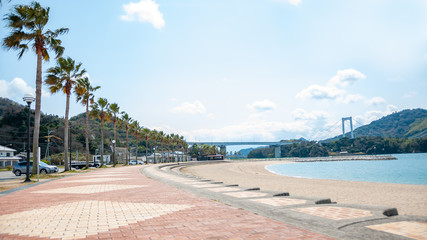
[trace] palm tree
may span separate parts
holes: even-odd
[[[183,160],[185,160],[186,162],[187,158],[187,154],[186,156],[188,149],[188,145],[183,136],[182,136],[183,152]]]
[[[148,148],[148,139],[150,135],[150,130],[147,128],[143,128],[141,132],[142,132],[143,136],[145,136],[145,151],[146,163],[148,163],[148,154],[147,156],[148,152],[147,154]]]
[[[183,136],[178,136],[178,141],[181,145],[182,149],[182,154],[183,152],[182,157],[182,161],[184,160],[184,156],[186,147],[186,143]]]
[[[86,106],[86,119],[85,126],[86,124],[85,133],[86,155],[86,168],[90,167],[89,166],[89,112],[89,105],[94,103],[94,91],[99,90],[100,86],[93,87],[90,83],[88,77],[85,77],[77,80],[77,84],[75,88],[75,92],[77,96],[77,101]]]
[[[136,162],[138,158],[138,137],[141,133],[141,127],[139,126],[139,122],[135,120],[131,124],[131,132],[135,135],[136,141],[135,158]]]
[[[55,30],[46,30],[44,29],[49,19],[49,14],[50,8],[43,8],[38,2],[34,2],[29,5],[18,5],[14,7],[13,11],[4,18],[7,22],[7,26],[12,30],[10,35],[3,39],[3,46],[8,50],[12,49],[19,51],[18,56],[19,60],[29,48],[29,44],[33,42],[32,47],[37,56],[36,87],[35,119],[34,122],[33,147],[33,155],[38,156],[39,135],[40,125],[41,103],[42,73],[42,62],[50,59],[48,49],[53,51],[56,55],[56,58],[61,57],[64,51],[64,47],[61,46],[62,41],[56,38],[59,36],[68,32],[68,28],[62,28]],[[36,170],[36,161],[33,161],[33,169]]]
[[[158,136],[159,141],[160,139],[160,148],[161,152],[160,150],[161,156],[161,163],[164,162],[164,156],[163,152],[164,150],[163,145],[165,138],[165,133],[163,131],[159,131],[157,136]]]
[[[118,118],[117,116],[120,112],[120,108],[117,103],[113,103],[109,105],[109,109],[108,110],[112,118],[111,119],[113,123],[114,140],[114,144],[116,144],[116,125]],[[114,159],[113,163],[113,167],[115,167],[116,162],[115,155],[113,155],[113,159]],[[114,152],[113,154],[115,154]]]
[[[69,171],[68,156],[68,140],[69,122],[68,118],[69,112],[69,108],[71,91],[77,84],[77,80],[82,78],[83,74],[86,72],[85,69],[81,69],[82,62],[76,65],[74,60],[69,57],[66,59],[61,57],[57,61],[57,66],[48,69],[47,72],[48,74],[46,78],[45,83],[50,86],[50,92],[55,93],[61,91],[66,94],[66,105],[64,121],[64,157],[65,171]]]
[[[125,128],[126,134],[126,150],[127,148],[126,157],[126,164],[129,164],[129,151],[128,136],[132,120],[127,113],[123,112],[122,111],[122,116],[119,120],[120,126]]]
[[[167,134],[166,137],[166,141],[168,144],[167,151],[168,149],[168,161],[166,162],[170,162],[170,146],[172,139],[172,137],[173,133],[171,134]]]
[[[158,131],[154,129],[155,130],[150,131],[150,138],[154,140],[153,143],[154,141],[154,159],[153,163],[157,163],[156,160],[156,150],[155,152],[157,141],[158,135]]]
[[[90,113],[92,117],[97,118],[101,120],[101,135],[100,158],[101,164],[99,165],[103,166],[104,164],[103,154],[104,150],[104,121],[108,121],[110,117],[107,110],[109,105],[107,99],[103,98],[99,98],[98,101],[91,105],[92,109]]]
[[[176,133],[173,137],[173,145],[177,144],[176,145],[178,148],[179,140],[179,135],[177,134]],[[179,161],[179,155],[178,158],[177,160],[175,155],[174,157],[174,161]],[[175,151],[174,152],[175,154]]]

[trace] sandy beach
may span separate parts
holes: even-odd
[[[289,177],[277,175],[266,170],[265,166],[272,164],[278,164],[282,163],[299,164],[282,161],[242,161],[203,165],[188,167],[181,171],[193,174],[193,175],[230,184],[238,184],[244,187],[259,187],[263,190],[284,192],[288,192],[293,196],[300,196],[330,198],[338,203],[347,204],[375,205],[379,206],[396,207],[400,215],[408,215],[427,216],[427,186],[423,185],[413,185],[363,182],[309,179]]]

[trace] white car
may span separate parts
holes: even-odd
[[[144,164],[144,162],[139,160],[131,160],[129,163],[129,165],[138,165],[136,164],[140,165]]]

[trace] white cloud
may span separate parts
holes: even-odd
[[[345,103],[345,104],[358,102],[367,99],[363,96],[358,94],[350,94],[343,96],[337,99],[338,102]]]
[[[277,2],[288,3],[292,5],[297,6],[300,4],[301,4],[302,0],[273,0]]]
[[[185,102],[179,106],[175,107],[172,109],[171,110],[172,113],[177,113],[196,114],[205,114],[207,111],[205,107],[201,102],[197,100],[192,103],[188,102]]]
[[[381,117],[386,116],[395,112],[399,111],[399,110],[396,106],[392,105],[388,105],[384,111],[369,111],[367,112],[363,115],[359,115],[355,117],[354,116],[355,121],[359,126],[363,124],[363,125],[371,123],[373,121],[380,119]]]
[[[329,80],[328,84],[332,86],[336,86],[344,87],[354,83],[355,82],[361,79],[365,79],[366,77],[365,75],[358,71],[354,69],[348,69],[344,70],[338,70],[337,74]]]
[[[374,97],[370,99],[367,99],[365,100],[365,104],[369,106],[373,106],[377,105],[384,104],[386,103],[385,99],[381,97]]]
[[[136,3],[132,2],[128,4],[122,5],[127,15],[121,15],[121,19],[125,21],[131,21],[148,22],[152,24],[156,29],[161,29],[165,26],[165,22],[163,18],[163,14],[159,10],[159,5],[155,1],[151,0],[142,0]]]
[[[301,0],[289,0],[289,3],[295,6],[297,6],[303,1]]]
[[[18,102],[22,100],[22,97],[26,94],[31,94],[35,97],[35,88],[34,88],[30,86],[21,78],[14,78],[13,80],[9,82],[5,80],[0,80],[0,97],[8,98],[14,100],[18,101]],[[42,97],[51,97],[50,93],[42,89]]]
[[[311,85],[299,92],[296,96],[297,98],[306,99],[326,99],[335,100],[341,103],[348,103],[357,102],[366,98],[358,94],[347,94],[345,90],[341,88],[354,83],[359,80],[367,77],[360,72],[356,70],[352,69],[347,69],[345,70],[338,70],[336,75],[329,80],[325,86],[317,85]]]
[[[265,112],[274,110],[277,107],[275,103],[268,99],[266,99],[262,101],[255,101],[254,103],[247,105],[248,108],[258,112]]]
[[[324,119],[328,117],[329,117],[329,113],[328,113],[324,111],[316,110],[311,112],[307,112],[307,111],[301,108],[298,108],[291,113],[295,120],[315,120]]]
[[[317,99],[336,99],[336,98],[345,94],[345,91],[341,89],[335,88],[337,87],[326,86],[314,85],[310,85],[310,86],[305,89],[304,89],[296,95],[297,98],[306,99],[310,98]]]

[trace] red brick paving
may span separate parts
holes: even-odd
[[[140,173],[140,166],[111,169],[104,169],[80,175],[65,178],[36,186],[0,197],[0,222],[8,216],[16,213],[74,202],[89,201],[131,202],[140,204],[149,203],[159,204],[190,205],[193,207],[164,214],[160,216],[118,227],[83,237],[87,239],[214,239],[332,239],[332,238],[299,228],[223,204],[177,189],[160,182],[147,178]],[[98,185],[98,184],[137,185],[146,185],[146,187],[135,188],[88,194],[60,194],[56,193],[43,194],[34,192],[44,190],[77,186]],[[105,183],[83,182],[70,182],[77,179],[93,177],[102,171],[107,174],[112,173],[110,179],[114,179],[114,172],[128,172],[125,180],[109,181]],[[0,229],[0,239],[38,239],[44,229],[39,229],[31,233],[33,237],[7,234],[8,229]],[[71,228],[66,234],[76,234],[77,237],[71,237],[66,239],[81,238],[76,229]],[[37,221],[43,221],[43,216],[28,216],[35,225]],[[109,219],[100,219],[98,224],[108,224]],[[123,178],[122,174],[116,178]],[[23,223],[27,220],[22,218]]]

